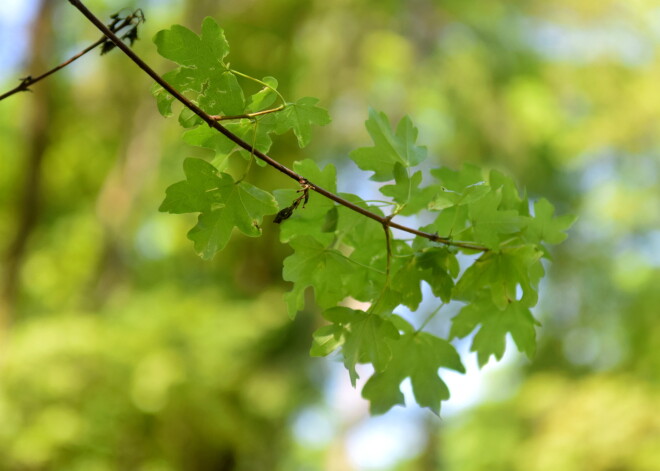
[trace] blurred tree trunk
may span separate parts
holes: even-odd
[[[98,219],[105,229],[105,244],[92,282],[91,293],[91,308],[97,310],[102,306],[116,287],[120,285],[126,274],[125,258],[122,253],[127,245],[125,233],[138,199],[150,177],[156,173],[161,150],[161,146],[158,137],[160,116],[155,115],[152,95],[130,88],[130,93],[115,98],[122,103],[120,108],[125,116],[125,125],[117,134],[122,140],[115,163],[105,179],[97,200],[96,211]]]
[[[15,204],[16,226],[13,238],[9,245],[3,261],[4,268],[0,296],[0,336],[6,332],[15,317],[17,300],[20,289],[20,271],[26,254],[28,242],[37,225],[42,201],[42,164],[44,154],[49,142],[49,124],[52,107],[52,88],[50,80],[45,80],[31,88],[31,95],[23,94],[11,98],[25,101],[24,126],[23,138],[26,142],[24,158],[23,182]],[[41,73],[54,65],[52,16],[54,1],[42,0],[39,5],[34,21],[30,43],[27,71],[33,74]]]
[[[425,434],[427,439],[426,445],[423,450],[416,464],[419,471],[437,471],[443,469],[441,462],[441,454],[440,429],[442,426],[442,419],[429,414],[424,423]]]

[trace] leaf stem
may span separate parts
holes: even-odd
[[[217,121],[233,120],[244,119],[254,119],[259,116],[277,112],[283,110],[285,107],[285,105],[281,105],[275,108],[264,110],[258,112],[236,115],[227,116],[217,115],[211,115],[211,118]]]
[[[277,89],[266,83],[256,78],[243,73],[234,69],[228,70],[236,75],[237,75],[247,79],[255,82],[271,90],[278,95],[283,104],[282,106],[285,106],[287,102]]]
[[[310,189],[343,206],[391,228],[397,229],[446,245],[477,251],[488,252],[488,248],[483,246],[467,242],[454,241],[449,238],[443,237],[396,223],[387,218],[371,212],[321,187],[314,184],[301,175],[288,168],[264,153],[255,148],[227,129],[175,89],[147,64],[125,44],[79,0],[68,0],[75,7],[135,63],[140,68],[176,99],[196,114],[207,124],[244,149],[252,153],[267,164],[300,183],[308,185]],[[267,84],[251,77],[245,76],[267,86]]]
[[[377,298],[371,305],[368,311],[369,313],[373,313],[375,309],[381,301],[386,293],[388,289],[390,284],[392,251],[391,246],[391,234],[388,225],[384,223],[382,226],[385,232],[386,252],[386,262],[385,281],[381,290]],[[389,216],[387,219],[389,220]]]
[[[384,206],[395,206],[398,204],[397,203],[389,201],[379,200],[362,200],[362,202],[367,203],[380,203]]]
[[[248,164],[243,176],[236,182],[239,183],[244,180],[247,176],[251,168],[252,163],[254,159],[254,150],[256,147],[257,134],[258,126],[258,120],[253,120],[254,129],[253,130],[252,148],[249,159]]]

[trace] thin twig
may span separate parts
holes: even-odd
[[[108,40],[106,36],[104,36],[93,43],[71,58],[46,72],[36,77],[29,76],[22,78],[20,84],[14,88],[0,95],[0,101],[1,101],[16,93],[24,91],[29,91],[29,87],[72,63],[95,48],[103,44]],[[120,21],[122,22],[112,29],[114,32],[118,32],[122,29],[133,24],[131,18]]]
[[[312,190],[341,205],[391,228],[395,228],[430,240],[435,242],[466,249],[485,252],[489,250],[487,247],[467,242],[454,241],[448,238],[425,232],[393,222],[387,218],[371,212],[311,182],[301,175],[288,168],[264,153],[255,148],[227,129],[196,105],[180,93],[167,82],[126,45],[79,0],[68,0],[75,7],[135,63],[140,68],[163,88],[186,107],[195,113],[209,126],[215,129],[237,145],[252,153],[267,164],[300,183],[306,185]]]
[[[254,77],[252,77],[239,71],[230,68],[230,72],[234,74],[257,83],[269,89],[278,95],[283,105],[286,104],[286,101],[279,91],[275,88],[265,82]]]
[[[29,91],[29,87],[65,67],[92,50],[102,44],[106,41],[106,37],[102,37],[102,38],[93,43],[74,56],[50,70],[36,77],[29,76],[22,78],[19,85],[0,96],[0,101],[16,93],[24,91]]]

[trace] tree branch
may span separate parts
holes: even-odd
[[[486,247],[466,242],[454,241],[450,239],[392,222],[389,218],[381,216],[363,208],[313,183],[254,147],[227,129],[203,110],[176,90],[126,45],[79,0],[68,0],[75,7],[135,63],[140,68],[163,88],[186,107],[197,115],[209,126],[222,134],[237,145],[254,155],[272,167],[303,185],[307,185],[312,190],[339,204],[378,222],[382,225],[400,230],[440,243],[461,248],[485,252],[490,250]]]

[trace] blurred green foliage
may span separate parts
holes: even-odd
[[[658,441],[660,434],[660,418],[656,412],[660,407],[660,398],[658,393],[628,374],[597,374],[587,378],[571,379],[555,373],[544,373],[531,376],[513,400],[500,404],[485,406],[451,425],[442,440],[446,445],[444,456],[445,469],[466,471],[507,470],[547,471],[560,469],[570,471],[587,469],[597,471],[620,469],[651,471],[656,469],[660,460]]]
[[[167,284],[132,297],[131,301],[95,314],[79,312],[28,321],[13,330],[7,349],[10,353],[2,364],[2,386],[0,390],[0,431],[1,469],[69,469],[92,470],[136,469],[153,470],[188,469],[275,469],[289,438],[287,416],[311,395],[301,362],[289,356],[294,330],[282,309],[277,309],[279,296],[271,291],[251,301],[230,301],[211,291],[185,292]]]
[[[658,411],[660,370],[658,307],[660,276],[660,63],[657,59],[660,17],[655,0],[446,2],[381,0],[310,1],[296,0],[139,3],[98,0],[88,5],[106,17],[120,8],[140,6],[148,17],[134,50],[158,68],[163,66],[149,37],[176,22],[195,28],[206,15],[217,18],[232,45],[232,66],[256,76],[275,75],[285,96],[316,96],[330,109],[334,123],[316,133],[304,155],[287,136],[274,144],[273,153],[286,164],[305,155],[335,163],[342,174],[347,152],[368,140],[362,125],[370,103],[395,118],[411,115],[436,162],[458,168],[464,162],[493,166],[513,174],[533,198],[544,197],[580,218],[568,240],[555,251],[537,314],[543,322],[535,361],[517,371],[520,389],[501,403],[490,403],[428,426],[430,438],[422,455],[398,469],[502,470],[596,469],[654,470],[660,468]],[[0,469],[278,469],[351,469],[347,462],[336,459],[343,435],[321,452],[297,449],[288,437],[288,423],[301,405],[319,398],[313,385],[318,362],[307,359],[312,320],[306,315],[289,325],[282,300],[281,264],[284,257],[275,229],[265,228],[263,239],[232,238],[231,248],[207,263],[195,258],[184,235],[191,222],[156,213],[167,185],[180,179],[183,158],[208,156],[181,143],[175,123],[160,119],[143,74],[115,51],[103,57],[88,57],[33,89],[0,103],[0,236],[3,284],[17,283],[11,299],[11,322],[0,349]],[[43,61],[27,60],[32,65],[56,64],[98,35],[66,2],[45,2],[53,32],[39,50]],[[8,263],[25,211],[25,193],[39,194],[39,215],[32,224],[13,280],[7,278]],[[259,186],[275,188],[284,182],[266,168],[252,174]],[[27,179],[35,142],[43,142],[36,183]],[[15,70],[4,90],[33,70]],[[39,116],[49,124],[36,133]]]

